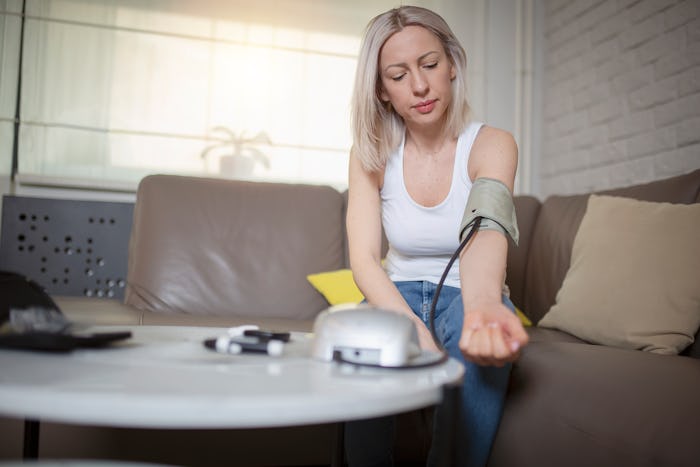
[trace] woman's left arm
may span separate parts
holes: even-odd
[[[507,237],[501,233],[493,230],[484,230],[476,232],[460,256],[460,276],[465,317],[460,342],[460,347],[465,358],[481,365],[501,366],[518,358],[520,349],[528,343],[528,337],[518,317],[502,303],[502,287],[505,277],[508,242]],[[470,155],[468,171],[472,181],[482,177],[496,179],[505,184],[512,193],[517,165],[518,152],[516,143],[510,133],[490,127],[482,127],[475,141]]]

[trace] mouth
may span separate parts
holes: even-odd
[[[432,100],[428,100],[420,102],[413,106],[419,113],[424,114],[431,112],[435,106],[437,99],[430,99]]]

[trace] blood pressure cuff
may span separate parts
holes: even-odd
[[[478,216],[482,218],[479,230],[496,230],[511,237],[516,245],[518,244],[519,234],[513,198],[507,186],[498,180],[489,178],[479,178],[473,183],[460,227],[459,237],[461,242]]]

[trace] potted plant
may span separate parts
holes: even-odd
[[[262,144],[268,145],[272,143],[266,133],[262,131],[251,137],[247,137],[244,130],[237,134],[228,128],[221,126],[213,128],[212,133],[218,133],[224,135],[218,138],[216,143],[204,149],[201,156],[205,161],[212,151],[226,148],[227,152],[219,156],[219,173],[225,176],[239,178],[244,178],[248,177],[252,174],[256,164],[262,164],[266,169],[270,168],[269,158],[255,146]]]

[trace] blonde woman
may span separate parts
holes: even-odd
[[[512,192],[517,163],[517,147],[511,134],[470,120],[466,91],[466,54],[445,21],[431,10],[405,5],[377,16],[368,24],[361,48],[352,103],[353,144],[349,169],[349,201],[347,219],[351,265],[355,281],[370,304],[404,313],[415,322],[423,349],[438,350],[428,328],[428,312],[439,280],[452,253],[458,248],[460,224],[472,185],[479,177],[499,181]],[[500,418],[511,364],[529,339],[507,297],[503,295],[508,238],[496,230],[478,230],[447,277],[436,308],[436,334],[449,354],[463,362],[466,368],[461,405],[458,465],[485,466]],[[384,419],[347,424],[346,445],[350,465],[391,465],[392,420]],[[383,265],[381,255],[382,226],[391,245]],[[431,452],[429,463],[437,461]],[[436,431],[434,440],[444,435]]]

